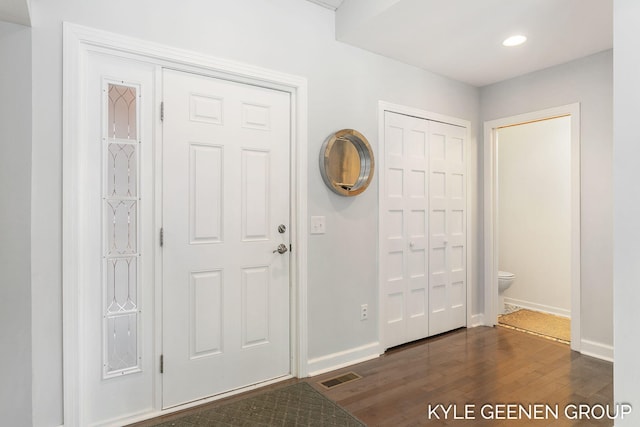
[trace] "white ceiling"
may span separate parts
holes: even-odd
[[[613,0],[309,0],[315,3],[336,11],[336,33],[338,40],[477,86],[482,86],[566,62],[611,48],[613,44]],[[30,26],[29,0],[0,0],[0,20]],[[525,34],[529,40],[523,46],[505,49],[500,43],[507,37],[516,33]]]
[[[613,48],[613,0],[332,0],[313,1],[337,5],[336,18],[336,32],[338,40],[477,86],[483,86]],[[503,47],[501,43],[507,37],[517,33],[526,35],[529,39],[523,46],[510,48]]]

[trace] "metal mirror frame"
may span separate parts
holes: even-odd
[[[374,155],[368,140],[360,133],[353,129],[343,129],[330,135],[324,142],[320,151],[320,169],[322,177],[326,185],[334,192],[340,195],[349,197],[358,195],[367,189],[372,180],[374,171]],[[336,142],[341,140],[346,140],[352,143],[358,153],[360,160],[360,173],[353,187],[347,188],[332,180],[329,175],[330,159],[330,154]]]

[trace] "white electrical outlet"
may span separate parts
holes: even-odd
[[[360,320],[363,321],[368,319],[368,304],[362,304],[361,307],[360,316]]]

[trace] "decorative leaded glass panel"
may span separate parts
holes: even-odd
[[[108,107],[108,137],[116,139],[137,139],[137,103],[136,88],[122,85],[109,84],[108,95],[109,100]]]
[[[107,183],[108,187],[107,192],[108,197],[133,197],[137,196],[137,144],[127,144],[109,143],[108,148]]]
[[[139,184],[140,139],[138,134],[139,108],[138,102],[139,96],[138,89],[135,85],[115,84],[110,83],[105,86],[107,110],[103,139],[103,195],[104,267],[103,292],[104,350],[103,371],[106,378],[140,371],[139,338],[139,325],[141,310],[139,304],[139,267],[141,258],[139,251],[139,214],[138,209],[140,201]]]
[[[107,366],[107,372],[121,371],[138,365],[137,343],[137,334],[138,324],[137,313],[125,314],[107,318],[107,347],[108,351],[106,364]]]
[[[133,254],[137,252],[137,201],[133,200],[107,200],[107,211],[106,215],[107,221],[107,231],[108,255],[114,255]]]
[[[137,297],[136,293],[137,287],[137,257],[128,257],[126,258],[112,258],[107,260],[107,314],[115,314],[137,309]]]

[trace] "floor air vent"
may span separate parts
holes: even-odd
[[[361,376],[353,372],[350,372],[345,374],[319,382],[325,388],[329,389],[348,382],[356,380],[362,378]]]

